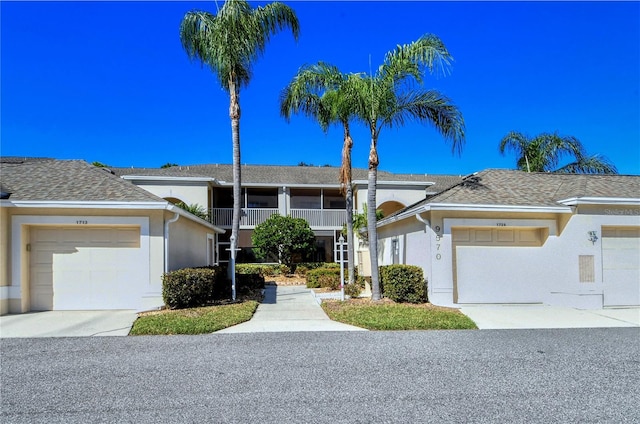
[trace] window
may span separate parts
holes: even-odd
[[[278,194],[276,188],[246,188],[247,207],[252,208],[278,208]]]
[[[320,190],[304,189],[291,189],[290,192],[291,200],[290,198],[291,209],[321,209],[321,194]]]
[[[346,205],[345,200],[338,190],[324,190],[323,197],[323,209],[345,209]]]

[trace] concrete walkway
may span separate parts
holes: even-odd
[[[218,331],[217,333],[242,333],[265,332],[302,332],[325,331],[368,331],[358,327],[331,321],[322,309],[309,289],[304,286],[280,286],[268,285],[265,289],[265,297],[251,320],[241,324]]]
[[[601,328],[624,327],[640,327],[640,308],[636,307],[620,308],[607,308],[595,310],[583,310],[572,308],[547,305],[470,305],[462,306],[460,310],[475,322],[479,329],[543,329],[566,328]]]
[[[49,311],[0,316],[0,338],[53,337],[78,337],[101,336],[127,336],[137,316],[136,310],[110,310],[106,311]]]

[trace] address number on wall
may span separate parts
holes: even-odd
[[[88,221],[86,220],[76,220],[76,224],[80,225],[84,225],[88,224]]]

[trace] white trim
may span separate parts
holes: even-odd
[[[319,184],[291,183],[254,183],[242,182],[242,188],[278,188],[282,187],[291,188],[340,188],[341,183]],[[436,184],[434,182],[418,181],[378,181],[377,186],[387,186],[391,185],[402,186],[409,186],[428,187]],[[233,182],[221,181],[215,181],[219,187],[228,187],[232,186]],[[366,186],[369,182],[366,180],[353,180],[352,185],[362,185]]]
[[[207,227],[213,230],[218,233],[223,233],[226,231],[221,228],[216,226],[209,222],[192,214],[177,206],[170,204],[166,208],[167,211],[178,214],[181,216],[191,220]]]
[[[2,206],[10,206],[4,204],[7,202],[12,206],[17,207],[40,208],[59,208],[98,209],[134,209],[138,210],[161,209],[165,209],[169,202],[165,201],[150,202],[104,201],[53,201],[31,200],[17,200],[13,201],[2,201]]]
[[[380,220],[377,224],[378,228],[400,220],[409,218],[414,215],[424,212],[435,211],[456,211],[479,212],[484,212],[527,213],[572,213],[571,207],[561,206],[557,207],[547,206],[523,206],[501,205],[485,205],[463,204],[429,204],[417,206],[399,214]]]
[[[166,210],[174,213],[178,213],[184,217],[212,229],[218,233],[224,233],[224,230],[174,205],[167,201],[149,202],[123,202],[101,201],[20,201],[3,200],[0,204],[3,207],[49,208],[72,209],[105,209],[128,210]]]
[[[640,198],[624,198],[602,197],[574,197],[572,198],[564,199],[559,201],[559,203],[569,206],[583,205],[587,204],[602,205],[635,205],[640,206]]]
[[[215,254],[216,238],[213,234],[207,233],[206,247],[207,261],[207,266],[212,266],[217,265],[217,255]]]
[[[9,299],[22,299],[22,289],[21,285],[22,277],[22,271],[23,248],[30,241],[22,239],[22,228],[24,225],[33,226],[54,225],[71,226],[75,226],[79,228],[89,228],[95,226],[119,226],[132,225],[140,227],[140,247],[145,257],[149,258],[145,263],[141,263],[140,266],[150,282],[150,252],[149,217],[143,217],[75,216],[48,216],[26,215],[15,215],[11,217],[11,250],[12,254],[11,269],[11,285],[9,289]],[[82,224],[77,223],[81,220]]]
[[[210,177],[183,177],[161,176],[151,176],[129,175],[125,175],[120,178],[127,180],[133,180],[141,182],[146,181],[173,181],[196,182],[211,182],[216,183],[219,181],[214,178]]]
[[[524,212],[547,213],[572,213],[571,207],[561,206],[556,207],[552,206],[535,206],[513,205],[472,204],[451,204],[441,203],[439,204],[430,204],[424,205],[424,211],[440,210],[463,211],[474,211],[481,212],[485,211],[506,212]]]
[[[377,186],[384,185],[412,186],[425,186],[425,189],[436,184],[435,182],[425,181],[395,181],[391,180],[391,181],[384,180],[382,181],[378,180],[376,183]],[[353,180],[352,183],[359,185],[368,185],[368,180]]]

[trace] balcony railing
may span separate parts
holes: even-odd
[[[346,221],[346,212],[343,210],[337,210],[329,209],[325,210],[313,209],[291,209],[288,214],[295,218],[302,218],[306,220],[312,228],[339,228],[343,226]],[[276,208],[243,208],[240,224],[241,227],[253,227],[263,222],[272,215],[280,211]],[[213,208],[211,212],[212,220],[212,224],[222,227],[231,227],[232,223],[233,212],[233,208]]]
[[[328,227],[332,228],[337,227],[342,227],[346,222],[346,214],[345,210],[339,210],[327,209],[323,210],[315,209],[291,209],[290,212],[291,217],[296,218],[302,218],[306,220],[312,228],[321,227]]]
[[[278,208],[243,208],[242,210],[240,224],[242,226],[254,226],[263,222],[272,215],[278,212]],[[231,227],[233,215],[233,208],[212,208],[212,224],[223,227]]]

